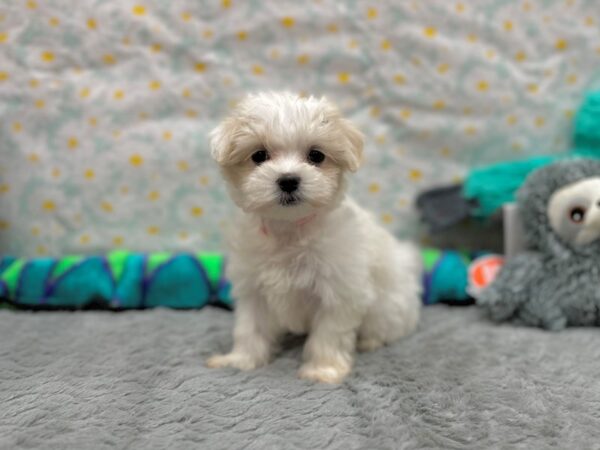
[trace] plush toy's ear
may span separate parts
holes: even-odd
[[[235,134],[238,128],[238,121],[233,118],[227,118],[210,133],[210,140],[211,154],[214,160],[219,164],[225,166],[229,164],[233,148]]]
[[[345,138],[346,136],[348,152],[346,156],[346,163],[348,168],[351,172],[355,172],[362,165],[363,159],[364,136],[360,130],[350,121],[346,119],[340,119],[340,124]]]

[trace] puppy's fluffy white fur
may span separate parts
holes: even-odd
[[[411,332],[417,324],[420,310],[421,271],[420,256],[412,244],[399,242],[376,222],[368,213],[345,195],[345,174],[357,170],[362,160],[363,136],[351,123],[342,117],[338,109],[324,98],[301,98],[289,93],[264,93],[248,96],[211,134],[212,155],[220,165],[232,198],[243,211],[231,233],[228,272],[236,299],[234,345],[230,353],[211,357],[206,364],[211,367],[232,367],[248,370],[267,364],[277,350],[278,339],[286,332],[309,334],[304,349],[304,362],[299,371],[300,377],[322,382],[338,383],[350,372],[355,350],[373,350]],[[283,191],[277,181],[283,177],[295,177],[298,181],[298,189],[290,194]],[[312,150],[326,156],[321,163],[316,159]]]

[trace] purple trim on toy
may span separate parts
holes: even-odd
[[[433,283],[433,275],[445,259],[447,259],[447,255],[446,252],[442,251],[438,260],[432,267],[428,274],[425,274],[425,277],[423,281],[425,287],[425,291],[424,302],[426,305],[433,304],[429,298],[429,294],[431,294],[431,290]]]
[[[225,275],[226,274],[227,260],[224,256],[222,259],[221,268],[221,276],[217,285],[217,294],[225,285],[229,284],[229,279],[228,281]]]
[[[9,293],[8,290],[8,286],[4,281],[0,279],[0,285],[3,286],[3,290],[5,293],[6,291],[7,297]]]
[[[226,278],[227,259],[223,256],[222,261],[221,270],[221,274],[214,297],[215,297],[215,302],[211,303],[212,304],[223,305],[230,309],[232,305],[224,301],[219,296],[221,290],[232,283]],[[233,304],[233,299],[229,299]]]
[[[189,256],[198,269],[205,282],[208,287],[209,293],[208,291],[209,296],[208,303],[210,304],[213,297],[218,295],[218,291],[216,291],[209,279],[207,274],[198,257],[194,256],[196,255],[189,254]]]
[[[422,283],[424,287],[423,297],[423,301],[426,305],[429,304],[429,297],[431,292],[432,278],[430,274],[431,273],[424,273],[422,279]]]
[[[111,280],[113,284],[113,289],[116,285],[116,280],[108,262],[108,260],[106,256],[102,256],[101,259],[102,265],[109,275]]]
[[[102,256],[101,259],[103,267],[108,274],[111,280],[112,284],[112,290],[110,296],[109,302],[118,306],[120,305],[120,301],[116,298],[115,298],[117,283],[116,279],[113,274],[109,264],[106,256]]]
[[[55,288],[59,281],[61,281],[64,277],[77,268],[85,262],[87,261],[87,258],[83,258],[82,260],[76,263],[64,272],[51,283],[48,286],[47,293],[46,297],[47,296],[51,295],[54,291]],[[51,274],[51,272],[49,272],[49,274],[48,278],[50,278]]]
[[[56,259],[52,264],[50,270],[49,270],[45,280],[44,281],[43,297],[40,299],[40,304],[45,304],[48,302],[49,292],[49,284],[48,284],[50,277],[58,262]]]
[[[224,288],[230,283],[225,277],[221,277],[218,284],[217,289],[217,295],[219,291]]]
[[[104,255],[102,258],[102,264],[107,272],[109,277],[113,284],[112,291],[110,295],[110,302],[113,307],[117,307],[121,306],[121,300],[117,296],[117,279],[112,271],[108,262],[108,258]]]
[[[142,276],[141,296],[139,308],[146,308],[146,297],[149,281],[148,276],[147,278],[146,272],[148,261],[148,254],[143,254],[142,271],[143,278]]]
[[[16,299],[20,298],[20,292],[23,280],[26,277],[24,276],[31,265],[32,261],[28,261],[30,262],[26,262],[20,272],[16,287],[15,288],[14,298]]]

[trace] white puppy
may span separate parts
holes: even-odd
[[[227,269],[236,299],[234,345],[230,354],[212,356],[207,362],[208,367],[232,367],[248,370],[267,364],[277,349],[278,339],[286,332],[309,335],[304,350],[304,362],[299,371],[299,377],[322,382],[338,383],[351,371],[354,350],[373,350],[411,332],[417,324],[420,309],[421,271],[420,257],[413,245],[398,242],[365,211],[346,196],[345,174],[358,169],[362,159],[363,136],[350,122],[342,117],[338,109],[324,98],[302,98],[289,93],[264,93],[247,97],[211,134],[212,155],[220,165],[233,200],[244,211],[230,236],[231,252]]]

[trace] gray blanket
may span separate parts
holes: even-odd
[[[600,337],[596,329],[574,329],[555,334],[538,330],[491,325],[474,308],[454,309],[439,306],[427,308],[418,333],[388,348],[358,357],[353,375],[341,386],[312,385],[294,377],[300,359],[301,339],[290,339],[280,357],[270,366],[251,373],[206,369],[202,363],[210,353],[229,349],[232,313],[211,309],[198,312],[152,311],[120,313],[29,313],[0,311],[0,448],[89,449],[118,448],[151,449],[236,449],[331,448],[335,449],[492,448],[600,448]]]

